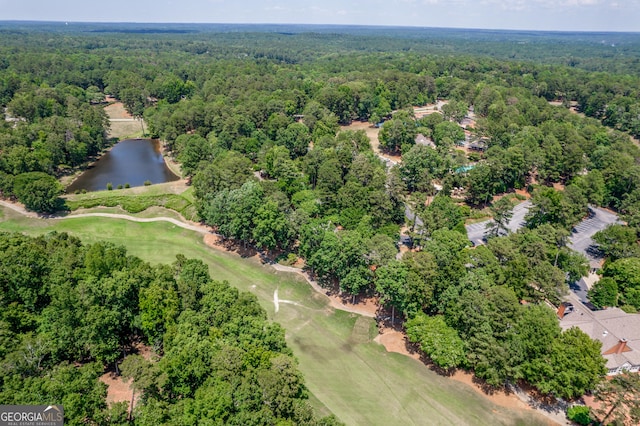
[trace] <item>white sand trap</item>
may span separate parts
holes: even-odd
[[[282,300],[278,298],[278,291],[277,287],[274,293],[274,303],[275,313],[279,312],[279,307],[280,303],[289,304],[297,306],[304,306],[294,301],[286,300],[282,299]]]

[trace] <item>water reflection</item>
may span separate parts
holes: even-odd
[[[157,140],[136,139],[132,140],[124,140],[115,145],[111,150],[103,155],[95,164],[76,179],[67,189],[67,194],[80,190],[94,191],[107,189],[107,184],[111,183],[115,190],[118,185],[143,186],[146,180],[154,184],[178,180],[180,178],[172,173],[165,163]]]

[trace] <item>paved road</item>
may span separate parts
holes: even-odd
[[[576,282],[570,283],[569,287],[571,291],[570,293],[574,295],[583,303],[588,303],[588,288],[585,282],[582,279]]]
[[[584,220],[574,227],[572,233],[569,238],[569,247],[574,250],[584,255],[589,261],[591,268],[597,268],[602,260],[601,256],[596,249],[596,244],[592,238],[595,233],[606,228],[612,224],[621,223],[616,214],[612,212],[599,208],[593,206],[589,206],[590,213],[588,218]],[[578,281],[570,284],[570,289],[573,295],[583,303],[588,303],[588,287],[582,279]]]
[[[415,214],[409,207],[405,202],[405,216],[410,227],[414,226],[414,217],[415,219],[415,224],[416,228],[422,228],[424,224],[422,220],[417,216]]]
[[[101,217],[121,219],[140,223],[161,222],[169,222],[179,227],[197,232],[203,234],[216,234],[207,226],[186,221],[183,221],[169,217],[161,217],[141,218],[123,214],[107,213],[82,213],[80,214],[75,214],[64,216],[55,216],[50,219],[69,219],[91,217]]]
[[[586,256],[594,268],[601,260],[596,251],[593,250],[595,243],[592,238],[595,233],[606,228],[612,224],[621,223],[615,213],[596,207],[590,206],[590,216],[574,227],[573,231],[569,239],[570,240],[569,247],[576,251],[581,253]]]
[[[526,214],[531,206],[531,202],[527,200],[515,206],[512,211],[513,215],[507,227],[511,232],[515,232],[524,226],[525,222],[524,218]],[[466,226],[468,237],[470,241],[476,245],[484,244],[483,239],[487,231],[487,225],[493,220],[487,220]]]

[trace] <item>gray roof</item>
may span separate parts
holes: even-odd
[[[415,143],[418,145],[422,145],[431,147],[435,147],[435,144],[429,139],[422,134],[420,133],[416,135],[415,139]]]
[[[561,328],[565,330],[575,326],[579,328],[593,339],[602,342],[602,353],[609,351],[625,339],[628,346],[631,350],[620,353],[615,353],[603,355],[607,362],[606,366],[610,369],[621,367],[627,363],[631,365],[640,365],[640,314],[627,314],[619,308],[611,308],[593,312],[580,303],[574,306],[574,311],[566,314],[560,321]]]

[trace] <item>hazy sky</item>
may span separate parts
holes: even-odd
[[[108,0],[100,2],[93,0],[0,0],[0,20],[98,21],[103,22],[274,23],[342,24],[507,29],[606,31],[640,31],[640,0],[368,0],[179,0]]]

